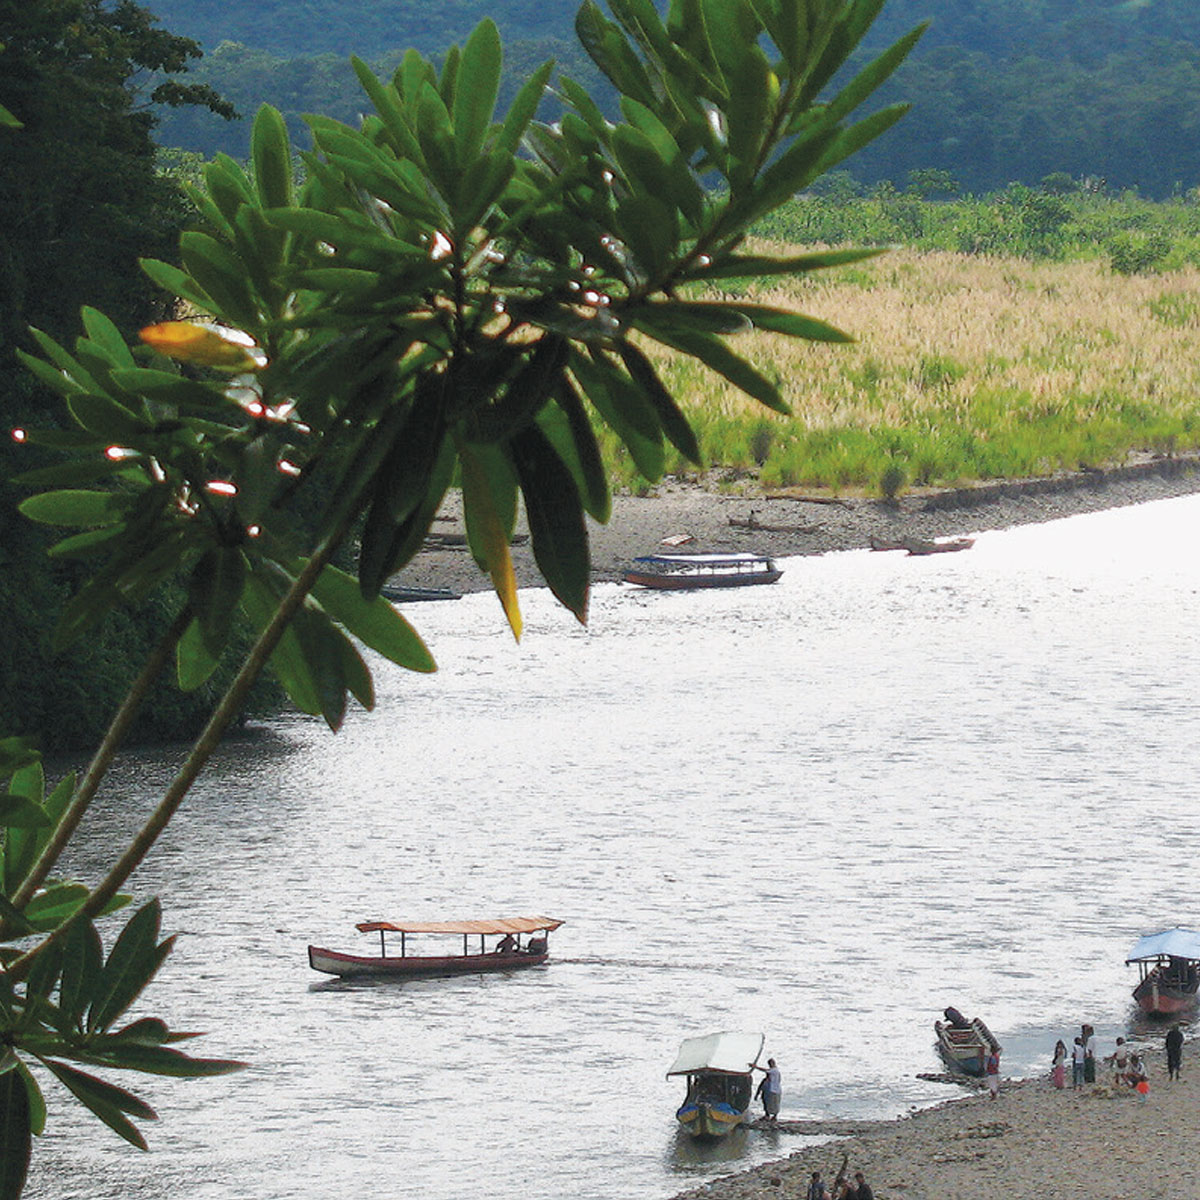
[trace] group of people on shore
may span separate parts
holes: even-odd
[[[831,1190],[823,1181],[820,1171],[814,1171],[804,1200],[874,1200],[874,1193],[861,1171],[854,1174],[853,1179],[847,1174],[839,1174]]]
[[[844,1169],[835,1179],[832,1187],[826,1185],[819,1171],[813,1172],[805,1200],[874,1200],[874,1193],[861,1171],[851,1177]],[[766,1068],[754,1065],[752,1069],[763,1072],[763,1078],[756,1089],[755,1098],[761,1100],[763,1107],[763,1120],[769,1124],[777,1121],[782,1095],[781,1072],[774,1058],[769,1058]]]
[[[1097,1081],[1097,1065],[1099,1058],[1094,1027],[1084,1023],[1070,1050],[1061,1038],[1056,1044],[1052,1060],[1051,1081],[1056,1089],[1065,1089],[1067,1061],[1069,1057],[1072,1071],[1072,1090],[1078,1091]],[[1124,1037],[1117,1037],[1114,1052],[1101,1060],[1111,1066],[1111,1082],[1113,1087],[1130,1087],[1144,1099],[1149,1093],[1148,1067],[1141,1053],[1131,1047]],[[1178,1079],[1182,1061],[1183,1033],[1178,1023],[1166,1034],[1166,1054],[1169,1079]]]

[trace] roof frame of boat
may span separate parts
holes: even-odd
[[[1127,965],[1136,962],[1146,962],[1170,958],[1179,958],[1200,963],[1200,932],[1182,927],[1175,927],[1155,934],[1146,935],[1140,938],[1131,950],[1126,960]]]
[[[704,1073],[748,1075],[757,1063],[765,1043],[765,1035],[760,1033],[724,1032],[684,1040],[674,1063],[667,1073],[667,1077]]]
[[[407,922],[374,921],[358,923],[356,927],[360,932],[395,932],[405,934],[430,933],[496,935],[553,931],[563,924],[561,920],[540,916],[482,920]]]

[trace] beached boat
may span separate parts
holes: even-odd
[[[636,558],[622,576],[624,582],[647,588],[670,590],[686,590],[736,587],[777,582],[782,573],[771,557],[752,553],[705,553],[701,554],[661,554]]]
[[[974,538],[964,537],[938,541],[908,537],[895,540],[890,540],[870,537],[870,548],[874,551],[904,550],[911,556],[923,556],[935,554],[957,552],[970,549],[974,544]]]
[[[1195,1006],[1200,985],[1200,933],[1186,928],[1176,927],[1162,932],[1141,937],[1130,952],[1125,964],[1137,963],[1139,970],[1139,982],[1133,991],[1133,997],[1143,1011],[1153,1016],[1169,1016],[1186,1011]]]
[[[686,1076],[688,1094],[676,1113],[677,1122],[691,1135],[698,1138],[722,1138],[746,1119],[754,1091],[752,1071],[761,1053],[765,1038],[761,1033],[719,1033],[706,1036],[685,1039],[667,1077]]]
[[[512,970],[542,965],[548,960],[548,933],[558,928],[563,922],[548,917],[539,916],[488,920],[413,922],[364,922],[355,926],[363,933],[379,932],[381,952],[376,956],[353,955],[310,945],[308,951],[310,967],[317,971],[343,977],[367,976],[412,977]],[[462,953],[414,953],[410,939],[418,935],[462,936]],[[399,954],[388,952],[388,933],[400,935]],[[495,946],[488,947],[488,938],[497,938]],[[474,938],[478,938],[478,951],[474,947]]]
[[[452,600],[461,599],[461,594],[450,589],[413,586],[398,584],[385,584],[380,589],[380,594],[392,604]]]
[[[971,1075],[980,1076],[984,1074],[986,1057],[993,1051],[1000,1054],[1001,1046],[983,1020],[978,1017],[968,1020],[957,1009],[948,1008],[944,1011],[945,1021],[936,1020],[934,1026],[939,1050],[946,1061],[952,1068]]]

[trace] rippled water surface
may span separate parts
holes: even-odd
[[[786,1153],[796,1138],[750,1131],[707,1153],[677,1138],[672,1115],[682,1089],[664,1077],[681,1037],[724,1029],[762,1030],[784,1073],[784,1116],[888,1116],[948,1094],[917,1074],[938,1070],[931,1022],[948,1003],[986,1018],[1005,1044],[1008,1073],[1042,1069],[1055,1039],[1087,1019],[1108,1039],[1132,1021],[1125,953],[1138,933],[1198,919],[1193,902],[1200,725],[1195,679],[1200,608],[1199,497],[980,536],[972,552],[920,559],[864,552],[791,560],[778,586],[723,593],[659,596],[600,586],[586,631],[539,592],[522,593],[527,635],[515,646],[491,595],[411,609],[442,670],[426,678],[379,666],[377,711],[354,714],[336,739],[309,719],[279,719],[261,739],[228,745],[135,882],[141,894],[159,893],[179,945],[149,997],[176,1027],[210,1030],[195,1052],[248,1059],[248,1072],[215,1081],[135,1083],[162,1115],[145,1156],[81,1119],[60,1103],[36,1152],[31,1198],[83,1198],[500,1197],[667,1197],[705,1178]],[[551,939],[552,966],[515,975],[367,985],[324,983],[306,965],[307,942],[372,953],[356,920],[505,915],[546,912],[567,922]],[[89,832],[97,858],[137,821],[173,765],[169,751],[130,756]]]

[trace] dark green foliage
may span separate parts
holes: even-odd
[[[6,481],[19,472],[50,461],[38,450],[14,444],[8,430],[33,423],[45,424],[53,402],[13,357],[15,348],[36,349],[26,330],[30,324],[61,338],[76,327],[82,303],[104,307],[128,339],[140,325],[166,314],[169,303],[136,266],[139,256],[171,256],[186,210],[176,188],[156,172],[153,118],[135,93],[135,77],[144,70],[156,71],[165,84],[199,54],[197,45],[155,27],[146,11],[133,4],[102,5],[96,0],[0,0],[0,103],[20,119],[20,128],[0,127],[0,211],[5,217],[0,257],[0,591],[0,729],[40,734],[46,749],[94,743],[148,644],[158,614],[151,608],[129,614],[67,660],[52,656],[53,620],[78,573],[68,563],[44,568],[45,538],[13,511],[19,495]],[[142,736],[178,736],[197,718],[198,707],[164,692],[143,719]],[[156,95],[164,103],[220,104],[216,97],[179,86]]]
[[[907,179],[910,172],[946,171],[968,192],[994,191],[1015,180],[1031,186],[1053,172],[1105,178],[1113,188],[1138,187],[1147,195],[1166,196],[1177,182],[1188,188],[1200,182],[1190,138],[1200,106],[1200,7],[1187,0],[1064,0],[1051,4],[1025,0],[926,0],[922,5],[888,4],[863,43],[865,55],[897,40],[916,19],[931,18],[931,30],[880,98],[902,97],[915,103],[902,138],[877,143],[856,158],[855,174],[863,183]],[[209,42],[210,53],[197,74],[251,113],[264,101],[282,109],[295,136],[303,111],[352,120],[357,95],[344,58],[354,49],[388,75],[401,48],[411,45],[434,56],[465,35],[484,12],[496,20],[510,47],[501,96],[510,97],[533,61],[552,56],[562,70],[581,79],[609,117],[617,115],[613,90],[600,86],[570,34],[574,6],[535,7],[522,0],[502,0],[485,5],[468,0],[431,6],[411,0],[359,4],[312,0],[245,7],[208,0],[165,0],[157,9],[168,24]],[[220,148],[244,158],[248,131],[194,111],[168,114],[162,131],[166,142],[211,154]]]

